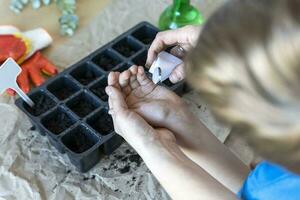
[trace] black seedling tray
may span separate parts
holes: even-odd
[[[40,133],[47,136],[52,144],[62,153],[66,153],[72,162],[81,172],[85,172],[97,164],[103,154],[108,155],[118,148],[123,141],[121,137],[114,132],[112,120],[108,113],[108,98],[105,92],[105,88],[107,85],[107,76],[110,71],[124,71],[134,64],[144,66],[146,61],[147,53],[149,47],[158,31],[156,27],[146,22],[142,22],[91,54],[54,77],[49,79],[42,85],[34,89],[28,94],[37,105],[33,108],[29,108],[21,98],[16,100],[16,104],[30,119],[33,125],[37,127]],[[183,92],[183,83],[173,84],[168,80],[161,84],[179,94]]]

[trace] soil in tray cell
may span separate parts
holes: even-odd
[[[46,128],[53,133],[57,135],[59,134],[70,127],[70,126],[74,124],[74,120],[69,116],[65,113],[59,110],[58,110],[54,112],[56,113],[49,114],[52,116],[48,116],[42,122],[45,127]]]
[[[113,126],[113,122],[111,116],[106,112],[108,111],[102,111],[92,118],[93,119],[88,120],[88,122],[93,129],[94,129],[102,135],[106,135],[110,133],[114,130]]]
[[[109,55],[109,53],[105,52],[95,57],[92,61],[100,67],[106,71],[110,71],[111,70],[115,67],[120,63],[120,60]]]
[[[43,93],[39,93],[37,94],[36,94],[31,97],[35,104],[34,107],[32,107],[28,106],[25,102],[24,105],[25,109],[30,113],[35,116],[38,116],[44,113],[55,106],[55,102],[49,97],[45,94]]]
[[[80,126],[76,128],[62,137],[62,142],[72,151],[76,153],[81,153],[88,150],[89,149],[95,145],[98,139],[96,137],[90,130],[85,127],[81,126]]]

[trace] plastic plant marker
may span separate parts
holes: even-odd
[[[153,63],[149,71],[152,75],[152,79],[155,84],[165,81],[167,79],[168,79],[172,72],[175,68],[177,66],[183,62],[182,60],[164,51],[158,54],[157,58]]]
[[[28,105],[32,107],[34,106],[34,102],[21,90],[16,81],[17,80],[17,76],[21,73],[22,69],[20,67],[12,58],[8,58],[3,64],[0,68],[0,94],[1,94],[10,88],[16,91],[16,92]]]

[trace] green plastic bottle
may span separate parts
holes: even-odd
[[[202,24],[204,21],[204,19],[200,12],[193,6],[191,5],[190,0],[173,0],[173,4],[165,9],[164,11],[161,15],[159,19],[159,27],[161,30],[174,29],[187,25],[191,25]]]

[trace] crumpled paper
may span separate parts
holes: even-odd
[[[14,99],[4,95],[0,97],[0,200],[27,199],[52,199],[59,200],[78,199],[82,200],[89,199],[103,199],[107,200],[126,199],[155,199],[164,200],[170,198],[143,162],[141,162],[132,148],[126,142],[110,156],[105,157],[91,170],[84,174],[79,173],[71,163],[65,154],[60,154],[54,147],[50,145],[48,140],[33,129],[31,124],[26,116],[14,106]],[[63,70],[120,34],[141,21],[148,21],[156,25],[160,13],[172,1],[162,0],[153,0],[149,1],[139,0],[112,0],[108,6],[92,21],[90,25],[80,31],[72,38],[58,47],[52,47],[51,52],[46,51],[48,58]],[[182,98],[190,105],[191,109],[212,132],[223,142],[227,136],[231,128],[222,126],[215,122],[206,106],[197,93],[192,91]],[[225,0],[198,0],[192,2],[200,8],[206,17]]]

